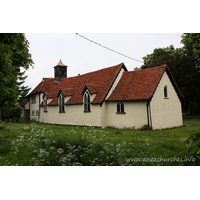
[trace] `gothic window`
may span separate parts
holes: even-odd
[[[117,103],[117,112],[119,113],[121,109],[119,108],[121,107],[120,103]]]
[[[125,113],[125,107],[124,103],[117,103],[117,113]]]
[[[166,85],[164,88],[164,98],[168,98],[168,87]]]
[[[65,112],[64,107],[64,96],[62,92],[61,91],[59,98],[59,104],[58,102],[59,106],[59,112]]]
[[[47,97],[45,95],[43,100],[44,108],[44,112],[47,112]]]
[[[83,100],[84,106],[84,112],[90,112],[91,111],[90,104],[90,95],[87,90],[84,94]]]
[[[125,111],[124,103],[121,103],[121,112],[124,113]]]

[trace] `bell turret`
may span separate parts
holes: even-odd
[[[59,62],[54,68],[54,75],[55,81],[60,82],[62,78],[67,78],[67,66],[62,63],[61,58]]]

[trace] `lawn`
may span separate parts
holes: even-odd
[[[144,130],[128,130],[109,128],[101,129],[94,127],[85,127],[75,126],[57,125],[38,123],[4,123],[0,130],[0,165],[6,165],[33,166],[37,165],[42,166],[61,166],[59,165],[91,166],[158,166],[156,165],[168,166],[194,165],[194,158],[189,155],[187,151],[189,146],[183,142],[193,133],[199,132],[200,128],[200,117],[196,116],[197,117],[184,117],[184,126],[176,128],[161,130],[150,131]]]

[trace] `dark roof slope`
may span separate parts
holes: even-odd
[[[167,70],[167,72],[170,76],[170,72],[167,66],[168,65],[163,65],[157,67],[140,70],[125,72],[124,73],[116,88],[107,100],[110,101],[114,101],[133,100],[147,100],[151,98],[154,93],[161,78],[165,70]],[[175,82],[172,77],[169,76],[171,81],[175,88],[176,92],[177,92],[179,97],[181,96],[180,92]]]

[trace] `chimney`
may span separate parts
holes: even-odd
[[[54,68],[54,75],[55,81],[60,82],[62,78],[67,78],[67,66],[62,63],[61,60],[61,58],[59,62]]]

